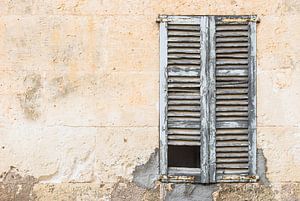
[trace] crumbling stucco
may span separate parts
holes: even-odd
[[[165,199],[172,200],[214,199],[219,200],[248,199],[299,200],[300,162],[300,114],[299,109],[300,95],[299,91],[300,81],[299,53],[300,29],[300,4],[298,0],[247,1],[237,0],[211,1],[197,0],[130,0],[126,1],[112,0],[9,0],[0,2],[0,160],[0,174],[6,175],[13,165],[15,181],[1,180],[0,199],[45,200],[124,200],[132,199],[151,200]],[[159,14],[182,15],[240,15],[257,14],[260,20],[257,30],[257,119],[258,172],[261,179],[259,184],[227,184],[207,186],[185,184],[171,185],[157,183],[158,159],[155,153],[159,145],[158,117],[159,89],[159,28],[155,20]]]
[[[24,176],[20,175],[18,171],[15,167],[11,166],[9,170],[7,172],[3,172],[0,176],[0,200],[3,201],[30,201],[35,199],[35,197],[33,193],[33,186],[37,183],[37,179],[31,176],[26,175]]]

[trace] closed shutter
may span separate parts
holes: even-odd
[[[216,142],[216,171],[217,181],[239,181],[243,180],[248,181],[254,178],[250,177],[255,174],[256,159],[255,144],[255,72],[255,23],[249,22],[249,18],[244,19],[242,18],[217,17],[215,31],[215,51],[216,55],[215,76],[215,84],[216,88],[215,93],[216,102],[215,106],[216,134],[215,132]]]
[[[256,181],[256,114],[255,108],[256,104],[255,63],[256,24],[255,19],[250,16],[226,17],[216,16],[161,16],[160,21],[160,156],[160,173],[168,177],[173,175],[184,176],[194,176],[193,182],[207,183],[241,181]],[[199,147],[199,167],[194,168],[180,167],[173,167],[168,164],[168,149],[179,146]]]
[[[172,167],[172,164],[168,164],[168,150],[175,149],[186,146],[200,150],[201,140],[200,132],[201,126],[201,106],[200,89],[201,85],[200,76],[201,71],[200,66],[201,62],[200,57],[200,22],[199,18],[193,17],[185,17],[175,16],[165,18],[160,24],[160,50],[161,58],[160,97],[162,101],[160,107],[161,123],[161,165],[160,169],[162,174],[175,175],[200,176],[200,153],[196,157],[199,162],[198,166],[193,168],[177,167]]]

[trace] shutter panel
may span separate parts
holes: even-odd
[[[215,70],[215,96],[216,100],[215,109],[216,133],[215,132],[216,142],[215,152],[216,154],[216,171],[217,181],[247,181],[252,178],[251,176],[255,175],[256,158],[255,145],[255,115],[255,29],[255,22],[250,22],[249,17],[245,19],[242,18],[216,17],[215,36],[215,50],[216,54],[215,63],[216,61]]]
[[[169,175],[183,175],[200,177],[200,168],[180,168],[168,167],[168,154],[168,146],[195,146],[200,147],[201,143],[200,128],[201,130],[201,110],[200,89],[201,85],[200,76],[200,66],[201,62],[200,57],[200,22],[199,17],[169,16],[161,19],[160,26],[160,54],[161,59],[160,64],[161,68],[160,87],[160,96],[161,101],[160,110],[161,119],[160,123],[161,135],[161,139],[160,143],[161,149],[160,169],[162,174]],[[200,162],[200,153],[198,159]]]

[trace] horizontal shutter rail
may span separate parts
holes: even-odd
[[[176,24],[170,24],[169,26],[168,24],[168,29],[169,33],[173,31],[184,32],[184,33],[195,32],[198,34],[200,31],[200,27],[196,25],[192,25]]]
[[[199,169],[201,168],[191,168],[175,167],[169,167],[169,174],[172,175],[179,176],[183,175],[190,176],[199,175],[201,170]]]
[[[200,146],[201,144],[198,140],[196,141],[190,141],[182,140],[182,139],[177,141],[173,140],[168,140],[168,145],[179,146]]]
[[[217,25],[216,31],[248,31],[248,25],[246,24],[242,25],[234,24],[222,24],[218,26]]]

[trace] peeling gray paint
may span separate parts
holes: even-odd
[[[181,184],[174,184],[174,189],[171,191],[167,193],[165,201],[200,201],[198,200],[205,201],[212,201],[213,197],[212,196],[213,192],[217,190],[217,185],[207,185]]]
[[[258,149],[257,152],[257,173],[259,177],[259,182],[262,184],[266,185],[270,185],[270,183],[267,177],[266,178],[267,166],[267,159],[265,157],[262,149]]]
[[[159,177],[159,159],[158,155],[159,153],[159,149],[155,149],[155,152],[151,154],[150,159],[143,165],[138,166],[136,167],[134,172],[133,173],[133,182],[137,184],[139,186],[147,189],[152,188],[154,187],[155,183],[155,181],[157,181]]]

